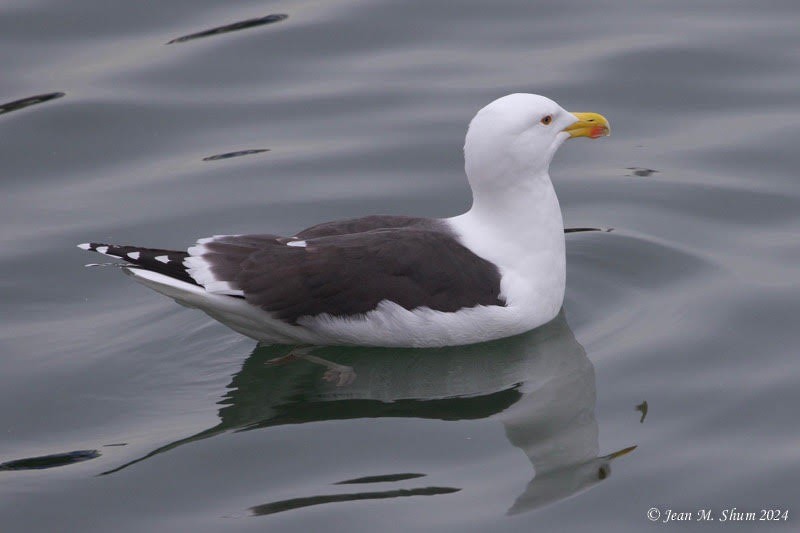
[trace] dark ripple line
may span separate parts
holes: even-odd
[[[376,483],[400,481],[405,480],[418,478],[427,476],[426,474],[416,473],[402,473],[398,474],[393,474],[369,476],[345,480],[335,483],[336,485],[349,484]]]
[[[43,456],[19,459],[10,461],[0,464],[0,470],[12,471],[27,470],[38,470],[64,466],[97,458],[101,455],[99,451],[95,450],[80,450]]]
[[[626,170],[631,170],[633,175],[640,177],[647,177],[660,172],[657,170],[648,168],[640,167],[626,167]]]
[[[249,19],[187,35],[170,40],[167,44],[178,43],[219,34],[242,30],[263,25],[270,24],[282,21],[289,17],[285,14],[271,14],[264,17]]]
[[[425,487],[414,489],[403,489],[379,492],[372,492],[323,495],[291,499],[263,504],[250,508],[251,513],[256,516],[268,515],[315,505],[330,503],[353,501],[394,498],[398,497],[425,496],[448,494],[458,492],[462,489],[449,487]]]
[[[577,227],[575,228],[565,228],[564,231],[565,234],[583,232],[594,232],[605,231],[600,228],[581,227]]]
[[[255,154],[262,153],[270,151],[269,149],[250,149],[246,150],[243,150],[214,155],[202,158],[203,161],[214,161],[227,159],[237,157]]]
[[[52,92],[28,97],[3,104],[0,105],[0,114],[4,114],[38,104],[42,103],[65,96],[65,92]]]

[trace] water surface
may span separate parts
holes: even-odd
[[[173,1],[167,2],[7,2],[0,14],[0,160],[3,168],[0,247],[0,512],[4,531],[263,531],[410,531],[643,531],[649,507],[678,510],[789,508],[790,523],[768,525],[775,529],[796,529],[798,463],[798,354],[800,201],[795,131],[800,115],[800,12],[795,2],[673,2],[661,4],[554,2]],[[612,121],[613,137],[563,146],[551,171],[568,226],[612,229],[567,235],[568,284],[564,315],[540,331],[484,345],[439,351],[324,349],[312,360],[265,364],[286,351],[262,347],[121,277],[116,269],[84,269],[95,259],[73,245],[90,240],[180,248],[214,233],[291,232],[327,220],[376,212],[450,217],[470,205],[461,152],[466,124],[475,111],[497,96],[517,91],[544,93],[573,111],[600,111]],[[733,527],[751,531],[767,524],[691,524],[671,524],[686,531]]]

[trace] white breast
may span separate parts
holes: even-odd
[[[501,274],[501,294],[511,311],[509,318],[521,321],[521,332],[543,324],[555,317],[563,304],[566,279],[565,245],[561,212],[558,200],[548,178],[546,183],[532,191],[522,191],[516,201],[506,203],[505,208],[497,210],[478,205],[465,214],[449,219],[448,222],[465,246],[481,257],[497,265]]]

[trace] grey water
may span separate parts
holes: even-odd
[[[656,527],[692,530],[796,530],[800,512],[800,361],[800,198],[797,130],[800,119],[800,5],[793,1],[645,2],[203,0],[158,2],[5,0],[0,15],[0,531],[642,531]],[[437,350],[321,349],[313,360],[270,362],[286,354],[282,347],[263,347],[132,282],[114,268],[83,268],[96,259],[74,245],[89,240],[183,249],[199,237],[221,233],[292,232],[322,221],[371,213],[452,216],[470,206],[461,150],[467,122],[489,100],[518,90],[548,95],[569,110],[602,112],[611,122],[612,137],[569,142],[550,168],[567,226],[607,230],[567,234],[568,278],[564,312],[555,322],[528,334],[487,344]],[[788,510],[787,521],[720,522],[723,511]],[[653,524],[647,514],[653,507],[664,521],[669,511],[693,514],[693,521]],[[717,520],[697,522],[700,510],[711,510]]]

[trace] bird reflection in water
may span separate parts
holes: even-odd
[[[535,476],[507,512],[513,514],[529,511],[561,500],[596,485],[610,475],[610,462],[634,450],[635,445],[607,455],[599,455],[598,427],[594,412],[596,397],[594,367],[572,333],[562,313],[549,324],[526,334],[481,344],[433,349],[406,349],[327,347],[299,354],[285,346],[257,347],[233,379],[219,411],[220,423],[214,427],[155,450],[145,456],[105,473],[110,474],[178,446],[233,430],[248,430],[283,425],[360,418],[391,417],[436,419],[449,421],[491,418],[498,421],[512,445],[522,450],[532,463]],[[373,492],[323,494],[267,503],[249,509],[253,515],[267,514],[331,502],[454,493],[461,489],[452,487],[423,486],[414,489]],[[424,474],[389,474],[397,479],[423,478]],[[370,483],[370,476],[347,483]]]

